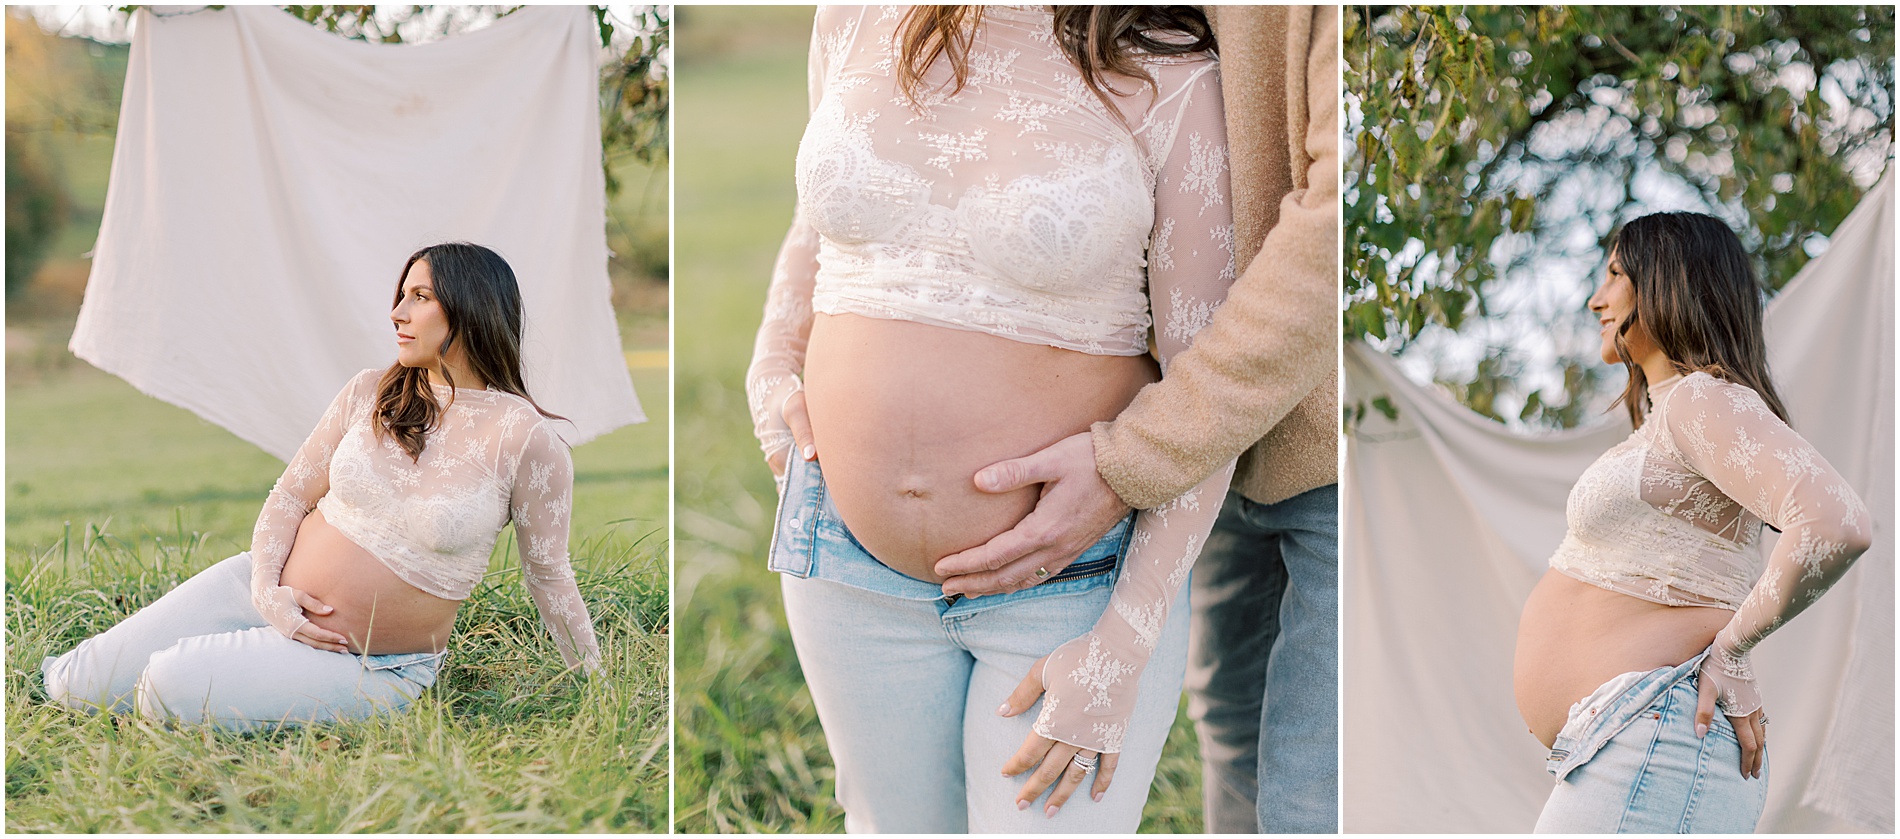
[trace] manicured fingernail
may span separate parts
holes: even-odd
[[[1019,811],[1025,811],[1028,809],[1030,802],[1023,800],[1017,800],[1017,807]]]
[[[1059,811],[1059,806],[1055,805],[1049,805],[1045,810],[1045,814],[1046,818],[1053,818]]]
[[[1101,791],[1097,791],[1092,794],[1092,800],[1098,803],[1102,801],[1105,793]]]
[[[996,713],[1000,716],[1007,716],[1010,710],[1010,705],[1006,702],[998,707]]]
[[[809,461],[815,457],[815,446],[811,445],[805,445],[802,450],[803,458]]]
[[[1696,734],[1699,739],[1707,735],[1708,725],[1701,723],[1697,723],[1695,727]]]

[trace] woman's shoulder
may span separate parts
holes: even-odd
[[[1698,438],[1732,433],[1721,429],[1756,426],[1762,423],[1785,425],[1756,390],[1746,384],[1730,380],[1706,371],[1697,370],[1683,375],[1661,398],[1665,425],[1672,433],[1685,434]]]

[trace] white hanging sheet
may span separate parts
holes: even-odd
[[[1357,343],[1346,352],[1346,407],[1365,402],[1368,417],[1348,436],[1343,551],[1344,829],[1349,832],[1529,832],[1551,788],[1543,747],[1527,732],[1513,700],[1511,670],[1521,607],[1565,531],[1564,503],[1572,484],[1591,462],[1630,432],[1620,407],[1601,425],[1538,437],[1515,433],[1407,380],[1391,358]],[[1753,657],[1772,719],[1769,800],[1759,829],[1765,832],[1893,832],[1894,808],[1893,175],[1889,172],[1839,227],[1826,254],[1810,262],[1768,307],[1767,328],[1772,374],[1796,429],[1819,449],[1864,498],[1875,518],[1875,545],[1827,595],[1756,649]],[[1371,406],[1382,395],[1398,408],[1395,422]]]
[[[516,273],[526,307],[525,373],[530,392],[544,408],[573,420],[562,436],[573,445],[644,418],[627,371],[610,302],[595,60],[598,42],[593,19],[583,7],[527,7],[475,32],[424,45],[372,44],[337,38],[272,7],[231,6],[221,10],[138,12],[103,221],[71,351],[153,396],[193,411],[280,458],[289,458],[351,375],[395,360],[394,330],[387,317],[405,258],[422,246],[452,240],[472,241],[500,252]]]

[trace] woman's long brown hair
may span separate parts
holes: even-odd
[[[544,417],[564,419],[541,408],[528,393],[522,375],[520,357],[524,326],[524,307],[515,276],[507,262],[492,250],[478,245],[457,242],[428,246],[409,256],[399,277],[393,306],[400,303],[406,279],[416,262],[428,263],[435,296],[447,319],[448,335],[437,352],[443,357],[459,341],[470,369],[492,388],[524,398]],[[406,367],[397,362],[385,371],[379,382],[376,401],[377,435],[389,433],[412,459],[418,460],[426,444],[426,435],[439,424],[444,407],[436,401],[427,369]],[[440,374],[451,388],[451,402],[455,383],[445,365]]]
[[[1216,51],[1216,40],[1206,15],[1195,6],[1054,6],[1054,29],[1058,42],[1096,96],[1113,111],[1108,74],[1115,74],[1154,83],[1153,77],[1140,65],[1135,54],[1177,55]],[[984,13],[982,5],[950,6],[913,6],[899,26],[902,32],[898,70],[899,89],[911,100],[918,100],[925,72],[941,57],[947,60],[953,76],[948,95],[962,91],[969,77],[969,50]],[[1180,43],[1154,37],[1156,32],[1179,32],[1191,39]]]
[[[1763,326],[1763,295],[1741,241],[1723,221],[1701,213],[1674,212],[1647,215],[1627,223],[1613,238],[1611,250],[1635,288],[1635,314],[1619,326],[1614,345],[1629,373],[1627,387],[1617,402],[1625,406],[1635,427],[1643,425],[1648,381],[1643,370],[1634,360],[1624,337],[1639,323],[1653,343],[1684,374],[1700,371],[1753,389],[1784,423],[1789,418],[1770,380]]]

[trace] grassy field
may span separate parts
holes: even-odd
[[[21,832],[654,832],[668,827],[668,477],[666,175],[628,163],[618,171],[626,187],[610,206],[614,299],[633,378],[649,419],[577,447],[571,554],[603,648],[606,677],[584,680],[566,674],[522,584],[511,533],[504,532],[486,579],[460,609],[450,655],[435,684],[408,712],[391,718],[239,737],[192,726],[169,731],[136,718],[87,715],[45,705],[38,670],[42,656],[64,651],[163,594],[189,575],[248,547],[251,524],[282,463],[190,413],[148,397],[66,353],[103,201],[111,137],[86,136],[63,145],[76,211],[29,290],[6,306],[6,829]]]
[[[776,577],[764,567],[776,492],[750,432],[742,380],[776,250],[793,207],[792,155],[806,115],[805,47],[810,28],[809,9],[682,8],[676,27],[680,66],[676,112],[677,382],[679,429],[677,607],[684,619],[678,649],[677,819],[681,832],[837,832],[843,828],[825,743],[786,630]],[[1200,776],[1192,729],[1181,717],[1170,737],[1141,827],[1146,832],[1201,832]]]

